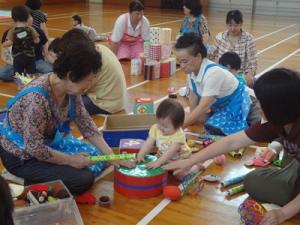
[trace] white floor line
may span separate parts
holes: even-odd
[[[258,55],[264,53],[262,52],[268,51],[268,50],[277,46],[287,41],[288,40],[293,38],[299,35],[300,33],[300,32],[299,32],[295,34],[276,43],[266,48],[265,48],[257,53]]]
[[[10,98],[15,97],[13,95],[3,94],[5,93],[0,93],[0,96],[9,97]]]
[[[152,220],[170,203],[171,203],[171,200],[165,198],[155,207],[141,220],[136,224],[138,225],[146,225]],[[207,161],[203,163],[203,165],[206,169],[207,168],[212,164],[213,160],[207,160]]]
[[[261,72],[255,76],[255,78],[259,78],[261,76],[266,72],[274,68],[278,65],[285,61],[286,60],[299,52],[300,52],[300,48],[296,50],[280,60],[275,63],[266,69]]]
[[[272,35],[274,34],[290,28],[295,26],[297,24],[293,24],[291,25],[286,27],[285,25],[283,28],[279,29],[267,34],[261,36],[257,38],[255,38],[256,41]]]
[[[147,83],[149,82],[149,80],[145,80],[145,81],[138,83],[127,88],[127,90],[130,90],[137,87]]]

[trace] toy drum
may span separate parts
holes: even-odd
[[[122,167],[116,168],[114,180],[114,187],[117,192],[121,194],[130,198],[147,198],[154,197],[159,195],[163,192],[163,188],[167,183],[167,177],[168,173],[161,168],[151,169],[147,168],[146,164],[150,162],[154,161],[158,158],[156,156],[148,155],[145,158],[145,162],[139,163],[135,168],[131,168]]]

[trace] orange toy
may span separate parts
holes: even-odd
[[[179,200],[181,196],[181,192],[178,186],[173,185],[169,185],[164,187],[163,192],[164,197],[170,199],[170,200],[175,201]]]

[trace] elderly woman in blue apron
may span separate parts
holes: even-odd
[[[210,37],[207,20],[203,14],[202,13],[202,6],[199,0],[186,0],[184,1],[183,2],[183,8],[185,16],[180,29],[180,35],[182,35],[186,33],[193,32],[197,34],[202,36],[204,45],[208,46],[209,42],[209,35]]]
[[[95,48],[96,47],[87,44],[78,42],[70,45],[60,54],[54,64],[54,73],[42,76],[30,83],[13,98],[7,103],[8,111],[1,128],[0,151],[0,155],[3,163],[7,170],[13,174],[24,179],[25,185],[61,179],[68,188],[74,194],[78,194],[82,193],[91,187],[96,176],[100,175],[105,167],[104,163],[92,163],[87,159],[87,155],[113,154],[112,150],[106,143],[85,108],[82,101],[81,96],[91,85],[97,72],[102,67],[101,56]],[[72,136],[71,135],[70,124],[72,121],[76,124],[82,134],[91,144],[88,144]]]
[[[137,0],[133,0],[129,5],[129,13],[121,14],[117,19],[114,25],[114,28],[110,37],[111,47],[119,59],[128,59],[139,58],[141,53],[144,51],[144,41],[150,39],[150,24],[147,18],[143,15],[144,7],[142,3]]]
[[[181,68],[188,74],[188,81],[191,92],[189,97],[190,105],[190,113],[185,120],[184,126],[192,125],[198,122],[204,122],[205,129],[210,133],[222,135],[228,135],[243,130],[248,127],[247,120],[246,122],[250,107],[250,97],[243,84],[239,83],[235,76],[219,65],[214,63],[206,58],[207,54],[207,50],[203,44],[201,38],[197,35],[193,33],[187,33],[178,39],[175,46],[177,58],[178,58]]]

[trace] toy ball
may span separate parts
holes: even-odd
[[[176,201],[180,199],[181,195],[181,194],[180,190],[178,186],[170,185],[169,186],[165,186],[163,190],[163,193],[164,197],[173,201]]]
[[[223,153],[222,155],[220,155],[214,158],[214,162],[218,165],[222,166],[225,162],[226,157],[225,156]]]
[[[240,215],[241,219],[242,222],[246,225],[259,225],[263,217],[265,212],[263,208],[260,204],[255,201],[251,199],[247,199],[239,206],[238,211]]]

